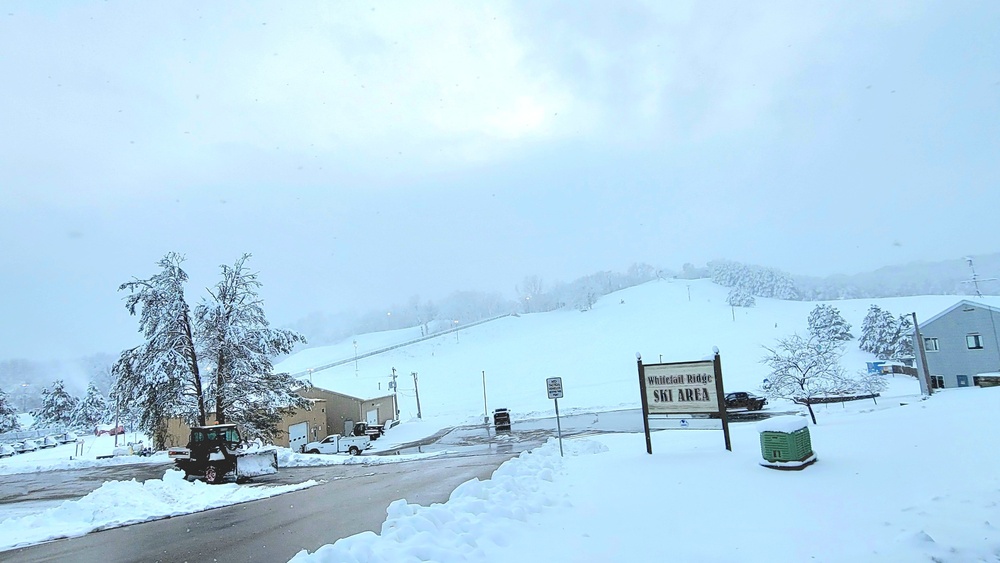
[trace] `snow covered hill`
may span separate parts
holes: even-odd
[[[635,353],[641,353],[645,362],[699,360],[719,346],[727,391],[758,389],[768,371],[759,361],[765,355],[762,347],[795,332],[806,335],[807,317],[817,303],[758,298],[756,307],[731,309],[725,302],[728,289],[704,280],[658,280],[605,296],[589,311],[564,310],[508,317],[358,361],[356,372],[354,362],[311,374],[315,386],[370,397],[387,393],[392,367],[398,374],[401,420],[413,419],[417,414],[412,372],[417,372],[423,418],[439,420],[441,425],[478,420],[483,416],[483,371],[486,379],[487,408],[506,407],[518,418],[553,413],[553,405],[545,393],[545,378],[562,376],[566,396],[559,402],[563,412],[639,406],[639,395]],[[353,356],[355,339],[361,353],[418,336],[417,328],[359,336],[334,345],[303,350],[275,366],[278,370],[298,372]],[[916,312],[919,319],[927,319],[961,299],[952,295],[832,301],[859,337],[863,317],[873,302],[895,315]],[[873,357],[857,349],[857,340],[848,343],[843,363],[849,371],[862,370]]]

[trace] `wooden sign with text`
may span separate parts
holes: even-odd
[[[724,396],[720,356],[715,354],[714,359],[694,362],[661,363],[644,365],[640,356],[637,361],[643,412],[643,417],[647,448],[647,453],[652,453],[649,419],[650,415],[706,414],[721,419],[726,448],[731,451],[731,445]]]

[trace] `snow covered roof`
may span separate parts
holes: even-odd
[[[766,419],[757,423],[755,428],[760,432],[772,432],[791,433],[807,427],[808,421],[805,417],[799,416],[780,416]]]
[[[920,323],[921,329],[934,322],[940,318],[961,306],[977,307],[986,309],[1000,314],[1000,308],[985,304],[985,303],[973,301],[967,299],[963,299],[953,305],[924,321],[919,321]]]

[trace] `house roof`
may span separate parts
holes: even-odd
[[[972,301],[967,299],[963,299],[939,313],[920,323],[921,329],[927,326],[956,309],[960,307],[974,307],[986,309],[996,313],[1000,313],[1000,308],[985,304],[986,303]]]

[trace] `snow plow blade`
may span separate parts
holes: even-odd
[[[278,466],[277,459],[277,451],[274,449],[245,452],[240,452],[236,458],[236,477],[241,480],[259,476],[276,474]]]

